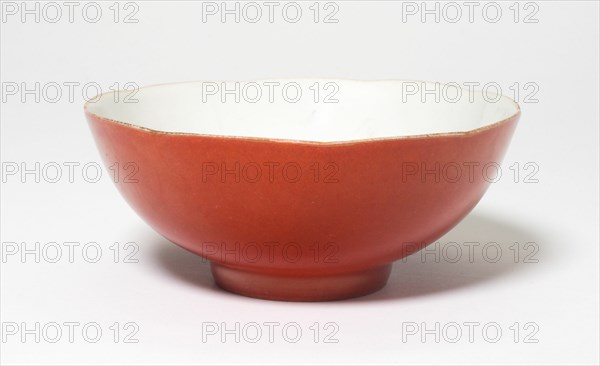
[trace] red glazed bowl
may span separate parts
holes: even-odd
[[[483,196],[507,147],[521,111],[516,103],[508,98],[431,83],[408,81],[367,81],[306,79],[241,82],[200,82],[169,84],[103,94],[84,106],[87,118],[105,165],[121,169],[117,187],[126,200],[147,223],[167,239],[210,260],[215,283],[226,290],[248,296],[273,300],[318,301],[357,297],[384,287],[394,261],[418,251],[444,234],[464,218]]]

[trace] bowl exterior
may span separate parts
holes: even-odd
[[[289,300],[351,297],[384,285],[392,262],[419,250],[440,237],[464,218],[483,196],[507,148],[519,115],[491,126],[468,133],[422,136],[341,143],[312,143],[155,132],[108,120],[86,112],[88,121],[105,165],[122,168],[116,186],[131,206],[152,227],[169,240],[210,260],[218,283],[237,292],[259,297]],[[319,290],[307,278],[337,278],[338,284],[349,276],[354,279],[351,288],[336,294],[329,285]],[[288,278],[299,290],[293,293],[285,281],[261,281],[260,276],[267,278]],[[372,280],[352,277],[355,273],[372,273]],[[247,289],[253,285],[264,287],[257,293]],[[235,279],[236,273],[246,273],[247,277]]]

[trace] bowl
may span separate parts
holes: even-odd
[[[368,294],[385,287],[393,262],[426,247],[451,229],[472,210],[491,183],[521,114],[518,104],[504,96],[460,88],[457,84],[394,80],[372,81],[325,79],[278,79],[250,81],[206,81],[166,84],[102,94],[84,105],[86,117],[105,165],[120,172],[115,185],[130,205],[153,229],[172,242],[209,260],[216,285],[230,292],[263,299],[295,301],[320,301],[344,299]]]

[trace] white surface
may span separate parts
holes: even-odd
[[[480,91],[417,81],[369,81],[322,79],[283,79],[279,80],[234,81],[203,81],[153,86],[139,89],[135,94],[136,103],[123,103],[118,96],[127,91],[111,91],[93,99],[86,107],[89,112],[101,117],[163,132],[189,133],[330,142],[468,131],[505,120],[518,112],[518,106],[509,97],[491,96],[485,95]],[[319,102],[320,98],[306,98],[306,91],[320,90],[321,86],[329,86],[333,95],[327,103]],[[420,95],[416,90],[430,90],[435,94],[427,98]],[[435,99],[436,87],[441,97],[443,89],[447,98]],[[275,91],[276,86],[285,93],[278,97]]]
[[[1,24],[1,74],[3,86],[78,82],[71,102],[63,85],[61,100],[54,103],[25,94],[25,102],[4,92],[1,116],[2,162],[47,169],[36,183],[34,175],[10,175],[2,185],[1,234],[3,256],[11,252],[10,242],[41,243],[40,263],[13,254],[0,264],[1,318],[3,325],[40,322],[50,332],[53,323],[79,322],[72,344],[65,333],[57,343],[49,343],[50,333],[37,344],[30,334],[23,343],[17,334],[0,343],[2,364],[238,364],[242,363],[331,364],[598,364],[599,240],[598,233],[599,11],[597,2],[538,1],[537,23],[514,23],[509,2],[500,2],[504,15],[498,23],[483,22],[478,10],[472,23],[464,18],[456,23],[428,21],[423,24],[416,15],[403,22],[401,2],[339,2],[338,24],[312,23],[309,3],[304,3],[304,20],[294,24],[281,21],[255,23],[203,21],[199,2],[138,2],[137,24],[113,23],[110,3],[101,2],[105,14],[99,23],[86,23],[76,12],[73,23],[64,20],[56,23],[7,21]],[[523,115],[502,166],[502,175],[471,214],[440,241],[440,263],[418,254],[396,264],[387,288],[375,294],[350,301],[312,304],[269,302],[232,295],[215,288],[205,262],[165,241],[135,215],[113,187],[108,169],[96,184],[85,181],[82,166],[101,161],[83,117],[82,86],[95,81],[105,92],[116,83],[144,85],[187,80],[243,80],[289,77],[321,77],[367,79],[404,79],[498,83],[510,97],[517,82]],[[271,344],[266,336],[258,343],[211,336],[203,342],[203,326],[225,323],[227,327],[267,322],[296,323],[304,330],[298,343],[290,343],[277,332]],[[86,257],[76,248],[71,264],[64,242],[97,242],[103,253],[97,263],[85,262],[93,256],[93,244]],[[432,329],[437,321],[447,333],[437,343],[431,334],[424,342],[406,332],[415,324]],[[484,255],[477,249],[469,261],[466,242],[497,243],[503,249],[499,261],[491,264],[495,246]],[[114,242],[138,244],[137,263],[123,263],[130,249],[121,249],[118,263],[114,263]],[[92,344],[81,336],[80,327],[94,321],[103,331],[100,341]],[[138,344],[123,343],[124,323],[136,323]],[[337,323],[336,343],[324,343],[325,323]],[[491,336],[496,323],[503,333],[495,344],[484,338],[480,330],[486,324]],[[63,247],[63,257],[56,263],[48,263],[54,256],[51,241]],[[460,324],[464,333],[457,343],[450,343],[454,323]],[[463,257],[453,264],[453,242],[461,243]],[[479,322],[471,343],[464,322]],[[52,184],[54,174],[52,161],[62,167],[62,177]],[[120,339],[115,343],[110,325],[120,322]],[[317,321],[321,330],[317,344],[309,327]],[[75,162],[72,184],[65,163]],[[520,21],[533,10],[520,5]],[[534,332],[537,343],[525,343],[525,336]],[[534,90],[538,103],[523,102]],[[121,8],[121,18],[132,9]],[[85,177],[93,181],[92,168]],[[521,329],[515,343],[514,329]],[[515,264],[515,248],[520,248]]]

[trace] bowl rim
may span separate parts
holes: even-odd
[[[163,131],[105,117],[90,111],[89,106],[93,105],[95,100],[109,94],[129,91],[124,89],[106,91],[99,94],[84,103],[84,113],[104,122],[112,123],[154,135],[180,136],[197,137],[215,139],[225,139],[258,142],[263,142],[320,146],[339,145],[351,145],[365,143],[420,139],[470,137],[501,126],[519,118],[521,113],[520,103],[502,93],[500,97],[509,101],[515,106],[515,112],[509,116],[499,121],[467,131],[445,132],[426,134],[422,134],[368,138],[363,138],[351,140],[327,141],[319,141],[284,138],[258,137],[231,135],[208,134],[204,133]],[[237,82],[241,83],[267,81],[281,81],[316,80],[330,82],[340,81],[363,82],[413,82],[446,85],[450,84],[445,82],[408,79],[365,79],[314,77],[287,78],[267,78],[243,80],[203,80],[170,82],[153,84],[140,87],[136,90],[167,86],[205,82]],[[459,86],[462,90],[468,90],[463,88]]]

